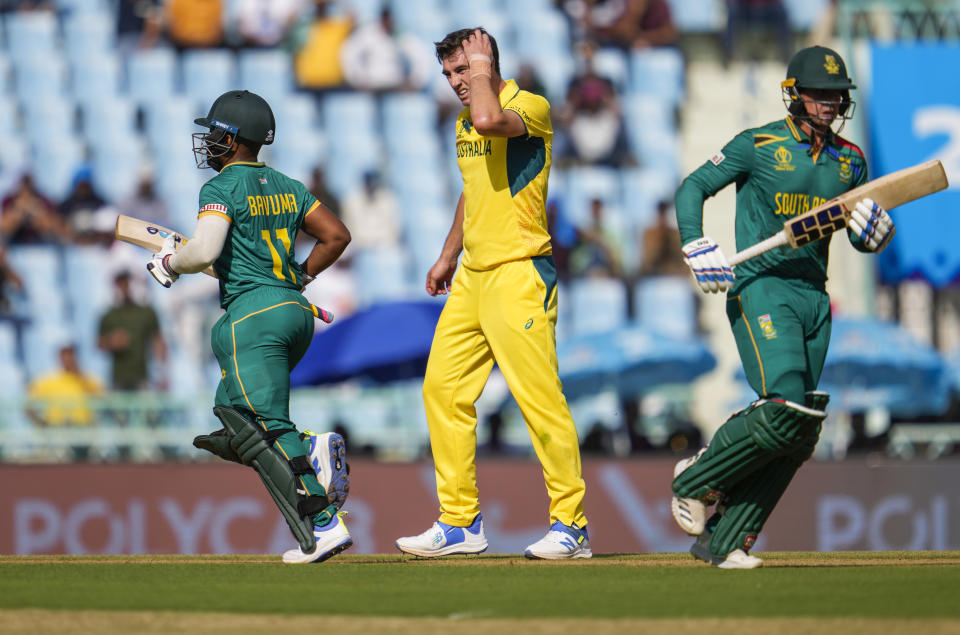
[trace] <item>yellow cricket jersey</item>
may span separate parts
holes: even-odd
[[[476,270],[487,270],[505,262],[551,254],[545,207],[553,137],[549,102],[542,97],[519,89],[514,80],[508,80],[499,97],[501,108],[519,113],[526,125],[527,135],[511,138],[481,136],[473,126],[469,106],[459,114],[456,126],[456,143],[458,163],[464,181],[463,266]]]

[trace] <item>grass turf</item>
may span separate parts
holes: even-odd
[[[960,552],[890,553],[878,554],[764,554],[765,568],[751,571],[726,571],[695,565],[690,557],[671,554],[596,557],[592,561],[533,562],[512,556],[457,557],[449,560],[431,561],[388,556],[342,556],[316,566],[280,565],[275,557],[239,556],[0,557],[0,609],[28,608],[39,609],[177,611],[277,614],[327,614],[356,616],[548,618],[819,617],[960,618],[955,592],[960,586]],[[305,592],[313,599],[304,603]]]

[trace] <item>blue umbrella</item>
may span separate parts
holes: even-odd
[[[849,410],[865,409],[876,406],[884,406],[897,415],[933,414],[944,411],[948,404],[950,377],[945,361],[936,350],[920,342],[896,324],[877,320],[845,318],[834,320],[831,339],[820,387],[834,395],[834,402]]]
[[[291,374],[291,385],[295,387],[338,382],[353,377],[363,377],[380,383],[423,376],[436,325],[444,304],[431,301],[411,301],[377,304],[335,323],[315,336],[306,354]]]
[[[606,332],[578,336],[561,343],[558,348],[559,368],[566,396],[572,399],[583,395],[594,394],[608,388],[615,388],[623,395],[636,395],[659,385],[691,381],[716,367],[716,359],[701,341],[675,338],[637,326],[630,326]]]

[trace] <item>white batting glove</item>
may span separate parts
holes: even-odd
[[[732,287],[734,280],[734,274],[724,254],[715,241],[708,237],[702,237],[683,246],[685,261],[703,292],[708,293],[726,292]]]
[[[848,223],[848,228],[858,235],[866,247],[874,253],[880,253],[888,245],[896,230],[895,226],[887,211],[870,198],[864,198],[858,202],[852,211]]]
[[[169,264],[169,260],[176,250],[175,245],[175,236],[171,234],[164,240],[161,250],[155,254],[147,264],[147,269],[158,283],[168,288],[179,278],[179,274],[172,269]]]

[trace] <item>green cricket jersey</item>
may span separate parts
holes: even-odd
[[[294,246],[297,232],[304,219],[319,203],[303,184],[261,163],[237,162],[228,165],[201,188],[199,217],[215,213],[232,222],[224,247],[214,264],[220,283],[221,306],[226,308],[232,300],[244,292],[264,285],[300,289],[304,275],[295,257]]]
[[[703,236],[702,217],[704,200],[731,183],[736,183],[736,208],[735,231],[737,252],[753,245],[781,230],[785,222],[867,181],[867,165],[862,151],[855,145],[831,133],[818,154],[812,151],[809,137],[789,117],[760,127],[746,130],[739,134],[718,153],[684,180],[676,194],[676,211],[682,242],[686,244]],[[738,281],[759,275],[806,279],[818,283],[826,281],[829,237],[794,250],[784,246],[770,251],[735,267]],[[863,250],[859,237],[848,231],[851,242],[857,249]]]

